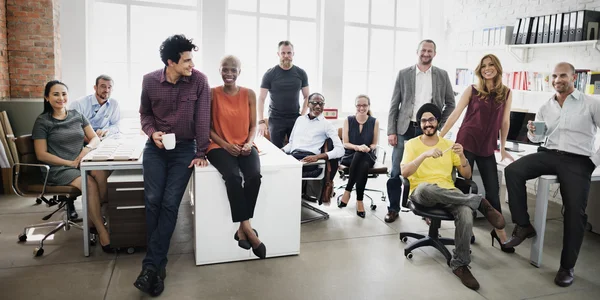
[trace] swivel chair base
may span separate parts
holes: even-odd
[[[411,243],[405,247],[404,252],[405,256],[410,260],[413,256],[412,251],[415,249],[426,246],[431,246],[435,248],[443,254],[446,259],[448,265],[450,265],[450,261],[452,257],[451,252],[445,247],[448,245],[454,245],[455,243],[454,239],[448,238],[444,238],[439,236],[439,229],[441,224],[441,220],[437,219],[433,219],[429,228],[429,232],[427,236],[420,234],[409,232],[402,232],[399,234],[401,241],[406,243],[408,241],[408,237],[419,239]]]
[[[320,215],[319,216],[311,217],[304,219],[301,220],[301,224],[323,219],[325,220],[329,219],[329,215],[328,213],[313,206],[307,203],[303,200],[302,203],[302,207],[304,207],[313,211]]]

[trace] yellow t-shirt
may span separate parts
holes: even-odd
[[[408,177],[410,184],[410,193],[421,183],[428,183],[437,184],[439,187],[449,189],[455,188],[452,176],[453,167],[458,167],[461,163],[459,156],[451,150],[447,150],[441,157],[435,158],[430,157],[425,159],[414,174]],[[418,136],[405,143],[403,158],[401,164],[407,164],[414,160],[423,153],[431,149],[437,148],[443,151],[453,146],[454,142],[443,138],[440,138],[437,144],[432,147],[426,146],[421,140],[421,136]]]

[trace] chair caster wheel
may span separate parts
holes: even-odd
[[[36,247],[35,249],[34,247],[33,253],[35,257],[39,257],[43,255],[44,251],[44,250],[45,249],[41,248]]]
[[[376,205],[372,205],[370,206],[371,210],[376,210],[377,206]]]
[[[470,248],[469,253],[472,254],[472,250]]]
[[[382,196],[381,199],[381,201],[385,202],[386,200],[386,196]]]
[[[134,247],[131,247],[127,248],[126,252],[129,254],[133,254],[135,252],[135,248]]]
[[[471,235],[470,243],[473,244],[475,243],[476,239],[474,235],[472,237]]]
[[[413,256],[412,252],[410,252],[406,254],[406,258],[408,259],[412,259],[413,257]]]
[[[402,237],[401,240],[403,243],[407,243],[408,239],[406,236],[404,237]]]
[[[20,233],[18,237],[19,241],[20,242],[25,242],[27,239],[27,235],[22,233],[21,235]]]
[[[41,204],[42,202],[42,200],[38,198],[38,199],[35,200],[36,204]]]

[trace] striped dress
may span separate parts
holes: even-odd
[[[75,160],[82,151],[84,144],[84,128],[90,124],[85,117],[75,110],[67,110],[67,117],[63,120],[59,120],[52,117],[50,113],[42,113],[35,121],[32,133],[32,139],[45,139],[47,143],[47,152],[66,160]],[[81,171],[76,167],[51,165],[49,170],[48,181],[48,185],[67,185],[75,179],[81,176]],[[45,169],[41,169],[44,176],[45,176]]]

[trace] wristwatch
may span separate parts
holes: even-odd
[[[261,120],[259,120],[258,122],[259,126],[261,124],[263,124],[267,122],[263,119]]]
[[[85,147],[91,149],[89,150],[94,150],[97,148],[90,146],[92,145],[88,144],[86,145],[85,146]]]

